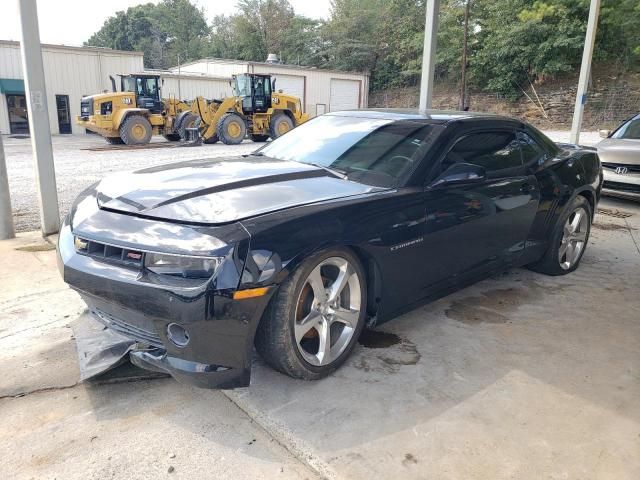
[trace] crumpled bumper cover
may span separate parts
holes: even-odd
[[[92,339],[88,343],[77,337],[78,351],[83,380],[98,375],[128,358],[137,366],[150,370],[168,373],[180,382],[204,388],[233,388],[249,386],[254,334],[263,312],[273,292],[260,297],[234,301],[231,290],[217,290],[209,283],[197,288],[182,288],[170,283],[149,282],[139,271],[130,271],[76,252],[70,227],[66,221],[61,230],[58,247],[58,265],[65,281],[81,295],[89,310],[83,321],[98,323],[98,327],[89,328]],[[189,332],[189,343],[180,347],[170,340],[168,330],[169,324],[178,324]]]

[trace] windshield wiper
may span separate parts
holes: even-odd
[[[325,166],[320,164],[315,163],[311,163],[303,162],[308,164],[324,170],[341,179],[346,180],[348,179],[348,174],[343,170],[338,169]]]

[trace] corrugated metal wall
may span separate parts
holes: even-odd
[[[191,100],[200,95],[208,99],[220,99],[233,94],[229,83],[229,79],[209,77],[198,77],[190,75],[180,75],[182,76],[164,74],[162,77],[164,81],[162,88],[162,97],[167,98],[170,96],[186,100]]]
[[[84,129],[76,127],[74,119],[80,112],[80,100],[83,95],[93,94],[112,89],[108,75],[115,76],[119,73],[139,72],[143,70],[143,55],[136,52],[122,52],[98,49],[88,49],[71,47],[43,45],[42,49],[51,132],[55,134],[59,133],[56,103],[56,95],[68,95],[73,133],[84,133]],[[15,42],[0,42],[0,78],[23,79],[19,45]],[[9,134],[9,126],[6,99],[4,95],[0,95],[0,132]]]

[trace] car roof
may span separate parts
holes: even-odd
[[[481,119],[494,120],[517,121],[511,118],[495,114],[479,112],[460,111],[431,109],[427,110],[395,108],[374,108],[372,109],[346,110],[342,111],[331,112],[326,115],[329,115],[362,118],[370,118],[394,120],[415,120],[422,121],[426,123],[446,123],[454,121],[469,119]]]

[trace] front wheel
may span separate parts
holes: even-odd
[[[365,323],[367,297],[364,270],[358,258],[348,249],[339,248],[325,251],[315,255],[299,266],[280,287],[261,320],[256,337],[256,348],[266,362],[275,369],[292,377],[308,380],[320,379],[336,370],[350,354]]]
[[[216,128],[217,136],[224,144],[231,145],[240,144],[244,139],[246,135],[246,125],[244,119],[236,113],[227,113],[219,120]]]
[[[550,240],[549,247],[541,260],[529,266],[532,270],[551,275],[564,275],[577,269],[587,246],[591,227],[592,213],[591,204],[582,196],[577,196],[567,208],[564,214],[560,217]]]

